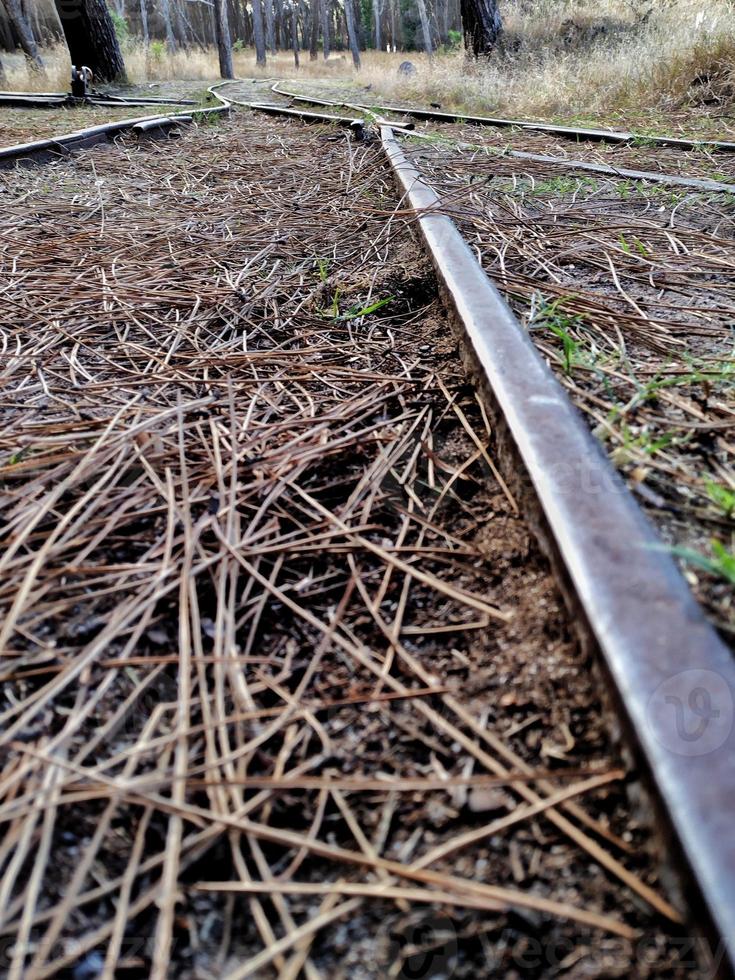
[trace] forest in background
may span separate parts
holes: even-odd
[[[735,3],[726,0],[499,0],[502,30],[487,56],[468,60],[463,51],[461,0],[255,0],[220,0],[227,16],[234,75],[249,76],[263,73],[354,80],[386,96],[403,96],[469,110],[499,109],[534,116],[601,115],[645,109],[655,113],[689,107],[730,114],[735,90]],[[129,80],[212,79],[219,75],[216,0],[111,0],[109,8]],[[69,60],[54,0],[0,0],[0,47],[6,87],[36,89],[68,87]],[[8,10],[16,4],[29,25],[43,70],[24,52]],[[407,57],[415,64],[415,74],[399,76],[398,65]],[[255,49],[260,20],[262,33],[260,57]],[[350,52],[350,20],[356,49]]]

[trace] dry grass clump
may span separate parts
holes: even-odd
[[[426,58],[411,56],[418,68],[417,75],[405,80],[388,71],[385,56],[367,62],[360,76],[381,94],[475,110],[495,109],[518,114],[542,116],[576,113],[607,113],[611,111],[732,101],[735,54],[735,23],[732,0],[714,0],[706,5],[699,0],[676,0],[655,6],[618,0],[572,3],[562,0],[545,0],[532,6],[516,0],[504,5],[506,36],[502,48],[486,64],[467,65],[459,55],[438,56],[430,64]]]
[[[124,55],[129,81],[137,85],[148,81],[191,80],[214,81],[219,77],[218,58],[216,48],[194,48],[169,54],[161,44],[155,43],[147,47],[138,40],[125,44]],[[8,90],[37,91],[66,91],[69,85],[70,59],[65,45],[59,44],[41,51],[46,71],[39,72],[31,68],[22,55],[2,53],[6,79],[1,87]],[[341,54],[332,55],[326,63],[321,56],[317,61],[310,63],[308,53],[302,53],[300,69],[295,69],[292,52],[280,52],[275,56],[268,55],[268,64],[264,70],[256,67],[254,50],[245,49],[234,52],[234,67],[238,76],[255,77],[347,77],[352,75],[351,63]],[[403,56],[387,56],[396,67]]]

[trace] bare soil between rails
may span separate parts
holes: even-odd
[[[10,975],[256,977],[704,976],[664,886],[637,808],[640,786],[610,743],[591,666],[581,652],[545,561],[497,473],[484,414],[461,369],[428,265],[412,239],[378,148],[331,130],[241,115],[153,145],[122,141],[45,168],[2,173],[3,385],[0,401],[0,505],[4,513],[0,630],[3,670],[3,952]]]

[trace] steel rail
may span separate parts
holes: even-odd
[[[623,168],[617,168],[591,162],[560,158],[520,151],[504,150],[496,155],[535,162],[602,177],[648,182],[666,186],[683,187],[697,192],[710,193],[735,193],[735,185],[703,178],[689,177]],[[214,91],[215,96],[225,103],[238,105],[273,115],[288,116],[316,122],[333,122],[358,128],[364,125],[364,120],[318,112],[308,112],[276,104],[263,104],[233,100]],[[413,138],[433,142],[437,138],[426,134],[412,132],[413,124],[386,120],[379,118],[375,121],[378,126],[387,125],[391,128],[409,132]],[[475,152],[481,150],[492,156],[492,148],[481,147],[462,141],[453,141],[453,146]],[[340,105],[322,100],[310,100],[317,104],[327,106]],[[344,103],[347,107],[360,109],[357,105]]]
[[[659,172],[643,171],[626,168],[619,168],[592,162],[505,149],[498,151],[491,147],[484,147],[464,141],[447,140],[453,147],[474,152],[485,152],[488,156],[507,157],[524,160],[567,169],[574,172],[589,173],[599,176],[661,184],[665,186],[680,186],[700,192],[725,193],[735,194],[735,185],[706,178],[688,177]],[[408,134],[412,138],[434,143],[445,138],[412,132]],[[406,128],[395,123],[388,123],[392,128],[402,130]]]
[[[358,130],[363,130],[364,122],[361,118],[334,115],[295,109],[272,104],[249,102],[239,102],[231,99],[232,104],[245,106],[255,111],[270,115],[282,115],[308,122],[326,122]]]
[[[454,124],[460,122],[478,126],[518,128],[548,133],[570,139],[623,144],[640,140],[662,146],[691,150],[706,147],[728,152],[735,152],[735,141],[709,140],[699,140],[668,136],[652,136],[632,132],[568,126],[498,117],[469,116],[460,112],[450,113],[416,107],[407,107],[384,105],[371,105],[342,101],[322,100],[283,90],[280,81],[271,86],[273,92],[284,97],[308,104],[342,106],[403,115],[425,121],[433,121]]]
[[[530,479],[532,499],[539,504],[551,546],[597,646],[632,737],[693,882],[706,910],[702,918],[716,938],[731,971],[735,965],[735,836],[731,825],[735,808],[735,664],[731,653],[708,623],[670,557],[572,403],[448,216],[441,213],[441,200],[405,156],[390,126],[381,127],[382,145],[406,207],[415,211],[419,231],[434,263],[444,297],[457,322],[464,355],[496,413],[500,429]],[[710,705],[702,743],[681,726],[680,707],[695,708]],[[688,905],[698,919],[702,910],[696,900]]]
[[[230,110],[226,105],[200,109],[197,113],[166,116],[144,116],[98,125],[63,135],[6,147],[0,147],[0,167],[12,165],[22,161],[37,162],[50,159],[104,142],[125,131],[132,130],[142,133],[157,129],[165,129],[192,123],[196,116],[226,113]]]
[[[227,85],[240,83],[240,78],[217,83],[208,88],[208,92],[216,98],[226,106],[239,106],[270,115],[280,115],[305,122],[328,123],[350,128],[354,132],[361,135],[364,127],[364,119],[302,110],[275,104],[238,100],[222,94],[217,90]]]
[[[68,98],[65,94],[53,95],[38,94],[32,93],[10,93],[2,92],[0,95],[0,107],[17,108],[60,108],[68,105]]]
[[[194,106],[198,104],[195,100],[187,99],[176,100],[172,99],[134,98],[125,99],[121,97],[102,95],[92,95],[85,98],[76,98],[67,94],[48,94],[0,92],[0,107],[19,108],[63,108],[89,105],[96,106],[128,106],[132,107],[155,106]]]

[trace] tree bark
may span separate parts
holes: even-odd
[[[175,32],[179,46],[183,46],[187,50],[190,46],[190,32],[188,26],[188,19],[184,10],[182,0],[173,0],[173,9],[175,28]]]
[[[290,0],[291,28],[291,42],[294,58],[294,63],[297,70],[300,66],[299,55],[299,41],[298,34],[297,11],[297,5],[295,0]]]
[[[449,18],[449,0],[437,0],[436,9],[437,22],[439,33],[439,41],[445,46],[448,42]]]
[[[311,0],[310,38],[310,61],[316,61],[318,57],[318,45],[320,18],[320,0]]]
[[[80,67],[85,66],[91,69],[95,81],[108,81],[123,80],[125,76],[125,67],[119,43],[116,37],[113,24],[104,0],[54,0],[73,65]]]
[[[417,0],[417,3],[422,30],[424,45],[424,49],[430,59],[433,54],[433,48],[430,24],[426,7],[425,0]],[[483,0],[478,0],[478,2],[483,2]]]
[[[263,20],[263,13],[261,4],[261,0],[252,0],[253,20],[253,33],[254,43],[256,50],[256,65],[261,66],[266,66],[266,50]],[[266,0],[266,4],[270,1]]]
[[[323,41],[323,57],[325,61],[328,60],[330,53],[330,32],[331,6],[331,0],[321,0],[322,39]]]
[[[33,67],[40,70],[44,70],[44,64],[39,54],[37,44],[31,27],[23,12],[20,0],[4,0],[4,5],[7,12],[8,18],[26,57]]]
[[[349,46],[355,68],[359,70],[361,65],[360,58],[358,38],[356,29],[354,8],[353,5],[353,0],[344,0],[345,15]]]
[[[160,0],[160,12],[164,23],[166,42],[166,48],[171,55],[177,50],[177,43],[173,28],[170,6],[170,0]]]
[[[218,51],[220,74],[221,78],[230,79],[235,78],[232,59],[232,48],[226,0],[214,0],[215,28],[215,33]]]
[[[375,47],[379,52],[382,48],[381,25],[382,4],[380,0],[372,0],[372,4],[374,21],[374,27]]]
[[[149,46],[150,37],[148,23],[147,4],[147,0],[139,0],[140,15],[141,21],[141,29],[143,41],[146,48]]]
[[[283,49],[285,45],[285,26],[283,4],[283,0],[275,0],[275,18],[276,40],[276,45],[277,49]]]
[[[273,0],[264,0],[265,12],[265,21],[266,41],[267,47],[270,51],[272,55],[276,55],[276,45],[274,23],[274,15]]]
[[[489,54],[493,49],[502,30],[502,23],[496,0],[460,0],[460,8],[464,37],[464,44],[466,53],[476,58]]]

